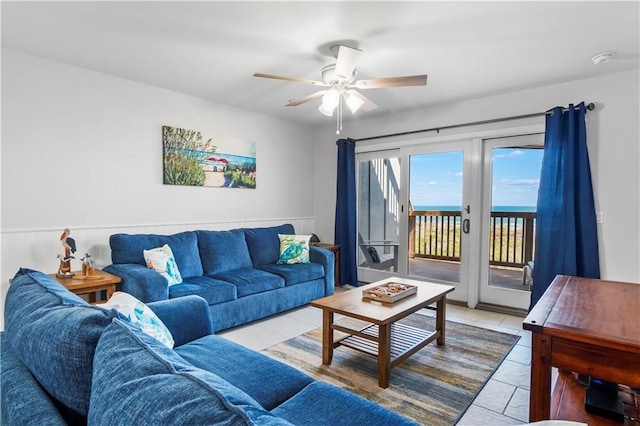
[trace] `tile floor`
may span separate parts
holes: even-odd
[[[519,341],[476,398],[471,406],[457,424],[462,425],[513,425],[528,423],[528,414],[531,350],[531,333],[522,329],[522,318],[503,314],[471,309],[449,304],[447,308],[447,320],[522,336]],[[238,343],[259,351],[321,326],[322,322],[321,310],[307,306],[243,326],[219,333]],[[424,310],[425,315],[435,315],[434,311]]]

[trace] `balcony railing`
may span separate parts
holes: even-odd
[[[460,261],[461,211],[411,211],[409,217],[409,258],[422,257],[432,259]],[[489,265],[521,268],[533,259],[536,213],[492,211],[491,215],[489,235]]]

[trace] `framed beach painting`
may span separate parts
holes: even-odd
[[[169,185],[203,186],[209,187],[256,189],[256,146],[255,142],[232,137],[218,136],[205,137],[201,131],[191,130],[168,126],[162,126],[163,152],[163,183]]]

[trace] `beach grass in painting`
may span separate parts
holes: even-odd
[[[255,142],[234,138],[218,136],[210,137],[204,137],[201,131],[190,130],[167,126],[163,126],[163,154],[164,184],[177,185],[240,188],[256,188],[256,165]]]

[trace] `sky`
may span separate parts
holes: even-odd
[[[463,159],[462,151],[415,155],[411,156],[410,165],[410,199],[414,207],[419,206],[462,206],[462,181]],[[493,148],[492,206],[535,206],[537,197],[543,149],[509,148]]]

